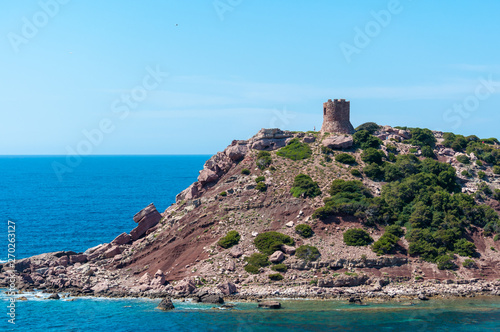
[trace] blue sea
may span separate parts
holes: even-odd
[[[9,220],[15,223],[16,257],[21,258],[46,252],[64,250],[83,251],[88,248],[109,241],[122,232],[129,232],[135,225],[132,216],[153,201],[161,213],[175,201],[175,195],[195,181],[199,171],[210,156],[101,156],[87,157],[60,177],[54,172],[53,162],[66,164],[66,157],[0,157],[0,243],[0,260],[7,259],[7,225]],[[257,309],[255,303],[237,303],[233,310],[219,310],[210,305],[193,304],[188,302],[175,302],[176,310],[164,313],[155,308],[160,300],[139,299],[65,298],[58,301],[43,299],[48,295],[39,293],[23,294],[29,301],[16,301],[16,325],[8,323],[8,299],[2,290],[0,296],[0,330],[39,331],[272,331],[357,331],[362,330],[383,331],[500,331],[500,300],[494,298],[447,300],[433,300],[408,307],[398,303],[374,304],[363,308],[336,301],[282,301],[283,309],[275,311]]]

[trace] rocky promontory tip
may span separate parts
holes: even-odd
[[[38,255],[17,261],[15,267],[18,284],[22,290],[36,289],[85,295],[108,296],[190,297],[199,302],[222,304],[225,299],[260,299],[270,297],[294,297],[349,298],[353,296],[390,298],[407,296],[422,299],[441,294],[456,296],[473,296],[477,294],[500,294],[499,218],[500,202],[500,146],[497,140],[463,136],[417,128],[396,128],[368,123],[358,127],[354,134],[342,132],[294,132],[263,128],[251,139],[233,141],[226,149],[207,160],[196,182],[177,195],[175,202],[161,214],[152,203],[132,217],[138,225],[129,233],[115,234],[114,240],[79,253],[66,251]],[[9,265],[2,264],[0,274],[0,284],[7,286]]]

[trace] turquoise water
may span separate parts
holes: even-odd
[[[16,254],[18,258],[59,250],[81,251],[101,243],[110,241],[121,232],[128,232],[135,226],[131,216],[153,201],[161,213],[174,201],[175,195],[195,181],[198,173],[209,156],[121,156],[117,157],[87,157],[60,181],[52,170],[52,161],[64,162],[64,157],[0,157],[0,219],[5,223],[3,237],[0,232],[0,259],[5,259],[7,251],[7,219],[16,221]],[[500,331],[500,299],[419,302],[417,306],[405,307],[396,303],[361,307],[339,302],[297,301],[284,301],[282,310],[274,311],[257,309],[255,303],[237,303],[234,310],[213,310],[212,306],[177,302],[175,311],[164,312],[154,309],[160,300],[78,298],[73,301],[37,299],[34,294],[27,294],[28,301],[16,301],[16,325],[8,324],[8,300],[2,292],[0,296],[0,331],[16,330],[25,331],[273,331]]]
[[[234,309],[219,310],[213,309],[213,305],[173,302],[176,307],[173,311],[165,312],[155,309],[160,300],[138,299],[112,299],[78,298],[73,301],[33,299],[31,295],[29,301],[17,302],[17,312],[16,327],[9,326],[6,318],[0,324],[0,329],[5,330],[42,331],[52,330],[63,331],[247,331],[448,331],[500,331],[500,300],[492,299],[472,299],[420,302],[411,307],[403,306],[399,303],[373,304],[366,306],[357,306],[338,301],[282,301],[283,309],[278,310],[258,309],[256,303],[236,303]]]

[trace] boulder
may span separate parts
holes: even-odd
[[[265,151],[275,150],[280,148],[286,146],[286,139],[263,139],[255,141],[252,145],[252,149],[259,150],[267,150]]]
[[[234,144],[236,145],[232,145],[227,148],[226,147],[225,154],[233,161],[237,161],[243,158],[248,151],[248,147],[245,143],[245,145],[239,144]],[[232,142],[235,143],[235,141]]]
[[[353,146],[353,140],[352,136],[336,136],[332,137],[328,137],[324,139],[323,138],[322,145],[324,146],[333,149],[344,149],[349,148]]]
[[[68,256],[64,256],[60,257],[57,261],[57,264],[63,266],[67,266],[69,262],[69,260]]]
[[[69,256],[70,264],[80,263],[84,263],[88,261],[87,255],[83,254],[79,254],[75,255]]]
[[[98,283],[93,287],[91,288],[96,294],[98,293],[102,293],[108,291],[109,287],[109,283],[107,281],[103,281]]]
[[[115,238],[111,243],[112,244],[117,245],[121,245],[128,244],[131,240],[131,236],[128,234],[124,232]]]
[[[159,304],[156,308],[164,311],[168,311],[171,310],[175,308],[173,304],[171,299],[169,298],[164,298]]]
[[[229,253],[232,257],[237,258],[243,255],[244,252],[243,251],[240,247],[233,247],[229,252]]]
[[[55,300],[59,300],[60,298],[60,296],[56,293],[52,294],[46,299]]]
[[[187,295],[187,294],[191,294],[196,288],[196,286],[194,282],[190,279],[186,279],[188,280],[183,280],[178,283],[178,284],[174,286],[174,290],[178,291],[179,293]]]
[[[213,182],[219,179],[219,177],[217,173],[212,170],[208,169],[205,169],[201,170],[199,175],[198,177],[198,181],[202,184]]]
[[[223,304],[224,302],[223,298],[219,295],[215,294],[207,294],[199,298],[199,302],[205,303],[216,304]]]
[[[229,295],[237,292],[237,289],[235,284],[231,282],[225,282],[218,285],[217,286],[218,289],[225,295]]]
[[[139,283],[145,285],[150,285],[152,279],[150,274],[147,272],[139,279]]]
[[[259,308],[278,309],[282,308],[280,302],[276,301],[262,301],[264,302],[259,302],[258,305]]]
[[[122,250],[119,246],[113,246],[104,253],[104,256],[107,258],[111,258],[119,254],[121,254]]]
[[[134,241],[138,239],[145,234],[147,230],[154,226],[158,224],[161,219],[161,214],[157,210],[153,203],[151,203],[145,208],[136,214],[132,219],[139,225],[130,232],[131,239]]]
[[[271,255],[269,257],[269,261],[272,263],[279,263],[285,259],[284,253],[280,251],[276,251]]]
[[[178,203],[184,200],[190,200],[199,197],[200,193],[200,188],[198,187],[202,185],[198,182],[196,182],[192,184],[187,188],[176,196],[176,203]]]
[[[156,287],[158,287],[164,285],[166,281],[165,276],[162,270],[158,270],[155,274],[153,279],[151,281],[151,286]]]
[[[306,143],[311,143],[315,142],[316,138],[313,136],[307,136],[303,138],[303,142]]]
[[[418,296],[418,299],[422,301],[426,301],[429,300],[424,294],[420,293]]]
[[[295,254],[295,250],[296,250],[294,247],[286,245],[282,245],[281,248],[281,249],[284,253],[288,255],[292,255]]]
[[[285,224],[285,225],[290,228],[291,226],[292,228],[294,224],[293,221],[291,221]]]

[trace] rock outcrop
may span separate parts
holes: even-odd
[[[145,234],[147,230],[156,225],[162,219],[161,214],[157,210],[153,203],[151,203],[145,208],[136,214],[132,219],[139,225],[131,231],[130,234],[131,239],[134,241],[138,239]]]

